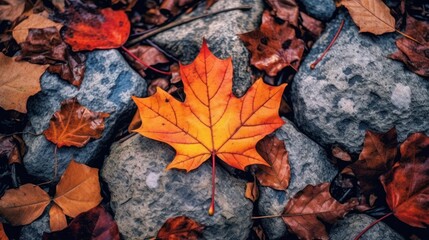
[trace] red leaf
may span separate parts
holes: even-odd
[[[184,216],[180,216],[178,217],[170,218],[165,222],[159,231],[156,238],[158,240],[170,240],[181,239],[196,240],[201,234],[204,226],[198,223],[192,219],[188,217]]]
[[[102,206],[98,206],[88,211],[80,214],[76,218],[72,220],[68,227],[63,230],[55,232],[49,233],[45,232],[43,236],[43,240],[69,240],[80,239],[103,240],[118,240],[120,239],[118,227],[116,223],[111,216]]]
[[[403,222],[415,227],[427,227],[429,224],[429,216],[428,212],[429,206],[429,137],[422,133],[414,133],[408,137],[406,141],[400,147],[401,158],[388,173],[384,175],[380,178],[387,195],[386,200],[394,215]]]
[[[72,17],[73,16],[67,25],[64,38],[64,41],[70,45],[74,51],[117,48],[123,45],[128,38],[130,31],[130,23],[126,14],[124,11],[115,11],[110,8],[106,8],[94,13],[83,9],[79,9],[79,13],[73,9]]]

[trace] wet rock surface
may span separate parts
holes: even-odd
[[[330,20],[334,13],[336,9],[336,8],[335,4],[333,0],[298,0],[304,7],[305,11],[311,16],[315,18],[323,21],[327,21]]]
[[[253,208],[252,202],[244,197],[245,181],[237,179],[218,166],[216,170],[216,211],[214,216],[209,216],[207,211],[211,200],[211,166],[207,161],[195,170],[188,173],[182,171],[172,170],[166,171],[165,167],[174,158],[174,150],[165,144],[136,135],[122,143],[115,143],[102,169],[101,175],[108,184],[111,192],[111,205],[121,233],[125,239],[142,239],[155,236],[157,232],[168,218],[179,216],[187,216],[206,226],[203,235],[206,239],[245,239],[249,236],[252,225],[251,217]]]
[[[41,134],[49,125],[49,121],[54,113],[59,110],[62,101],[76,96],[80,104],[92,111],[109,113],[110,115],[105,122],[105,129],[100,139],[91,141],[82,148],[70,147],[63,147],[57,150],[58,168],[58,175],[62,174],[71,159],[87,164],[96,159],[103,156],[111,143],[112,138],[119,123],[129,117],[136,105],[131,101],[131,96],[142,96],[146,89],[146,83],[128,64],[116,50],[96,51],[88,53],[85,76],[80,90],[53,74],[45,73],[41,79],[42,91],[31,98],[28,103],[28,115],[30,124],[25,128],[24,132]],[[28,148],[24,161],[28,173],[40,179],[45,180],[51,179],[54,173],[55,145],[47,140],[44,135],[24,134],[24,140]]]

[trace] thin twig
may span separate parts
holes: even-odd
[[[375,221],[374,221],[363,230],[359,233],[360,234],[353,239],[356,240],[360,239],[363,235],[364,234],[371,228],[379,222],[383,220],[393,214],[393,212],[390,212],[379,219]]]
[[[126,47],[122,46],[121,47],[122,51],[123,50],[129,55],[133,58],[139,63],[146,67],[147,68],[152,70],[158,73],[166,75],[170,75],[172,74],[171,72],[167,72],[159,70],[147,64],[140,59],[128,49]]]
[[[342,20],[342,21],[336,33],[330,43],[320,56],[310,65],[310,69],[315,69],[316,65],[320,62],[327,53],[331,47],[332,47],[339,35],[344,25],[345,21],[346,20]]]
[[[251,218],[252,220],[261,219],[275,218],[284,217],[290,217],[301,216],[314,215],[315,213],[299,213],[295,214],[283,214],[275,215],[257,216],[252,216]],[[323,211],[321,212],[317,212],[317,214],[331,213],[333,211]]]
[[[143,40],[164,31],[183,24],[199,19],[225,12],[237,10],[249,10],[253,7],[249,5],[245,5],[241,6],[227,9],[223,9],[218,11],[203,14],[199,16],[197,16],[181,19],[170,23],[166,25],[156,29],[152,31],[127,42],[127,43],[124,45],[128,47],[138,43]]]
[[[178,59],[167,52],[159,46],[152,41],[148,39],[144,40],[150,45],[155,48],[159,51],[161,52],[169,58],[177,62],[179,62],[179,59]]]

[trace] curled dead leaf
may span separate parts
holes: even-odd
[[[247,182],[246,185],[245,193],[245,197],[253,202],[255,202],[259,197],[259,190],[257,184],[254,182]]]

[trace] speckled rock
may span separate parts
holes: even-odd
[[[263,9],[263,0],[237,0],[233,1],[223,0],[218,0],[209,10],[209,12],[245,5],[249,5],[253,8],[247,11],[239,10],[231,11],[200,19],[171,29],[156,35],[152,40],[185,63],[190,63],[197,55],[201,46],[203,38],[207,39],[208,45],[210,49],[217,57],[222,58],[232,57],[234,70],[234,80],[233,91],[238,96],[243,95],[252,83],[249,65],[249,53],[237,36],[237,34],[248,32],[253,30],[259,26],[261,16]],[[182,16],[182,18],[200,15],[205,11],[205,4],[200,4],[200,6],[190,14]]]
[[[56,74],[45,73],[41,79],[42,91],[30,98],[27,106],[30,125],[25,128],[25,132],[41,133],[48,128],[51,117],[60,107],[62,101],[75,96],[82,105],[93,111],[110,113],[105,123],[105,129],[101,138],[90,142],[82,148],[70,147],[63,147],[57,150],[58,166],[58,174],[62,174],[71,159],[84,163],[88,163],[105,154],[105,149],[109,147],[109,143],[118,125],[122,123],[123,119],[131,114],[135,106],[131,100],[132,95],[141,96],[146,89],[146,83],[137,73],[133,71],[117,50],[110,50],[106,51],[95,51],[87,54],[85,78],[79,89],[60,79]],[[47,140],[43,135],[36,136],[29,134],[23,134],[28,150],[24,158],[25,167],[30,174],[42,180],[52,179],[54,168],[54,153],[55,145]]]
[[[362,230],[376,220],[376,219],[364,214],[351,214],[346,216],[343,220],[339,220],[331,229],[330,234],[330,239],[335,240],[354,239]],[[382,222],[379,222],[366,232],[360,239],[363,240],[372,240],[376,239],[391,240],[402,240],[404,239],[401,235],[396,232],[386,224]]]
[[[402,63],[386,58],[389,54],[397,51],[394,42],[398,34],[387,34],[380,36],[376,36],[369,34],[360,34],[356,26],[352,21],[348,14],[343,12],[327,25],[325,32],[315,44],[302,65],[292,84],[292,98],[295,115],[295,122],[299,128],[317,142],[325,146],[337,143],[343,146],[346,150],[356,153],[360,151],[363,145],[364,134],[367,129],[383,132],[395,126],[398,131],[399,140],[403,141],[409,133],[420,131],[429,132],[429,81],[405,69]],[[314,70],[310,70],[309,65],[318,57],[328,44],[337,30],[342,19],[345,19],[345,25],[338,39],[325,57]]]
[[[331,19],[336,9],[336,8],[335,4],[333,0],[298,0],[304,7],[305,11],[311,16],[318,19],[323,21],[327,21]]]
[[[211,166],[209,162],[204,163],[197,169],[188,173],[182,171],[172,170],[166,171],[165,167],[174,158],[174,150],[165,144],[136,135],[122,143],[115,143],[102,169],[102,176],[108,184],[111,192],[111,205],[121,233],[125,239],[142,239],[156,235],[157,231],[168,218],[183,215],[187,216],[206,226],[203,232],[206,239],[247,239],[252,225],[251,217],[254,204],[244,197],[245,181],[234,178],[219,166],[217,166],[216,177],[216,211],[214,216],[209,216],[207,212],[211,199]]]
[[[35,240],[42,239],[43,233],[46,232],[50,232],[49,219],[49,212],[50,206],[48,206],[40,217],[31,223],[22,227],[19,238],[21,240],[30,240],[34,239]]]
[[[289,199],[293,197],[297,192],[303,189],[306,185],[310,184],[314,185],[332,180],[337,172],[333,165],[329,162],[326,154],[323,148],[322,148],[303,134],[299,132],[291,122],[284,118],[286,123],[278,130],[276,131],[276,135],[279,139],[284,140],[285,145],[289,155],[289,160],[291,168],[291,178],[289,188],[285,191],[279,191],[266,187],[260,187],[260,195],[258,205],[258,215],[277,215],[282,213]],[[282,239],[287,233],[286,225],[281,218],[275,218],[271,219],[266,219],[262,220],[262,225],[268,238],[271,239]]]

